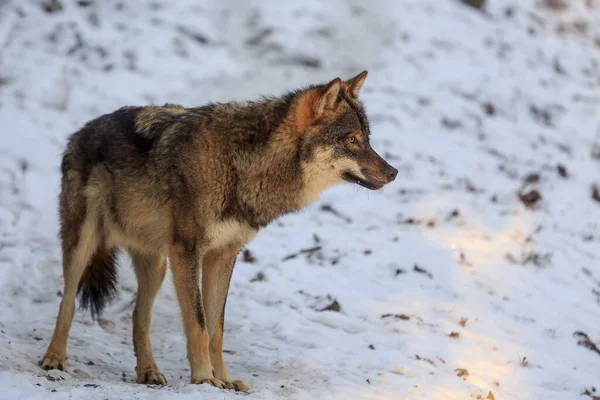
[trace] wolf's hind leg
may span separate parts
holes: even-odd
[[[165,255],[157,254],[148,255],[139,253],[136,251],[129,251],[133,262],[134,268],[138,283],[138,289],[136,297],[136,302],[133,314],[133,338],[134,350],[137,361],[136,371],[137,373],[137,383],[166,385],[167,381],[156,365],[153,355],[150,342],[151,313],[154,301],[164,280],[166,271],[166,260]]]
[[[223,333],[225,306],[232,272],[235,264],[238,247],[221,250],[212,251],[204,258],[202,269],[203,302],[206,313],[207,328],[210,338],[209,350],[212,365],[214,369],[215,377],[223,382],[227,388],[245,392],[249,391],[250,387],[244,382],[239,380],[230,380],[223,359]]]
[[[88,212],[80,225],[77,220],[67,222],[63,221],[63,230],[73,230],[74,234],[63,235],[62,245],[63,249],[63,269],[64,289],[55,328],[51,342],[44,357],[39,364],[46,370],[57,369],[63,370],[66,357],[67,341],[75,309],[75,301],[78,285],[85,269],[91,261],[94,254],[98,255],[99,245],[98,217],[93,213]]]

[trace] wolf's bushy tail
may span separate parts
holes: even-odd
[[[116,249],[108,249],[101,246],[97,250],[95,254],[87,266],[79,282],[77,292],[80,302],[80,308],[85,309],[90,309],[91,315],[94,320],[101,317],[103,310],[110,300],[114,298],[117,292],[117,253]]]

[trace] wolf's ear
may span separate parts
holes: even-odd
[[[348,80],[343,83],[343,88],[345,92],[353,98],[357,98],[360,90],[368,74],[368,70],[364,70],[363,72],[352,78]]]
[[[315,118],[319,118],[325,110],[330,110],[334,108],[338,98],[342,83],[339,77],[331,81],[323,90],[315,102],[313,110]]]
[[[296,108],[295,121],[298,134],[302,134],[309,125],[322,116],[325,111],[334,109],[338,100],[339,94],[342,86],[342,82],[340,78],[336,78],[324,87],[322,86],[315,87],[306,92],[300,97]]]

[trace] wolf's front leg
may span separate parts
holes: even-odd
[[[175,288],[183,319],[184,329],[187,339],[187,354],[191,369],[191,383],[209,383],[218,388],[225,388],[224,382],[214,377],[209,352],[209,335],[207,329],[200,285],[202,270],[200,264],[200,253],[196,246],[183,246],[173,247],[169,255],[172,269]]]
[[[240,380],[230,380],[226,367],[223,360],[223,332],[225,305],[231,277],[239,247],[233,246],[220,250],[214,250],[208,253],[203,260],[202,289],[204,302],[203,303],[206,314],[207,326],[210,338],[209,352],[216,378],[224,382],[225,386],[229,389],[246,392],[251,388],[244,382]]]

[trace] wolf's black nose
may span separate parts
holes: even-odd
[[[397,169],[393,167],[388,165],[387,169],[386,170],[386,174],[388,181],[389,182],[390,182],[394,181],[398,173],[398,171]]]

